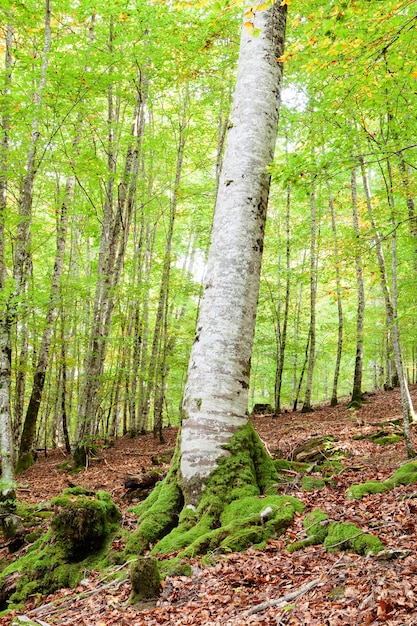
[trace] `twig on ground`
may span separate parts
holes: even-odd
[[[322,576],[311,581],[294,591],[275,599],[263,602],[229,619],[225,624],[229,624],[231,626],[241,624],[241,619],[262,612],[267,609],[272,607],[287,603],[298,598],[317,586],[320,582],[324,581]]]
[[[45,616],[60,613],[64,610],[76,600],[83,599],[97,595],[107,589],[113,587],[116,591],[124,582],[124,580],[112,580],[104,584],[89,591],[84,591],[77,595],[66,598],[63,602],[59,604],[59,600],[37,607],[27,613],[30,617],[34,617],[37,615]],[[106,576],[102,579],[103,581],[110,576],[126,567],[131,563],[138,559],[131,559],[114,569]]]

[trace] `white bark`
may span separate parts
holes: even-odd
[[[13,441],[10,410],[11,358],[10,317],[7,310],[2,312],[3,318],[0,322],[0,457],[2,471],[0,489],[0,498],[6,498],[13,495],[14,483]],[[5,254],[5,235],[4,224],[7,200],[8,159],[9,141],[9,115],[3,114],[1,122],[0,163],[0,292],[4,291],[6,279]],[[7,25],[6,40],[5,65],[6,70],[3,88],[3,94],[6,99],[10,92],[12,58],[11,53],[13,33],[12,25]]]
[[[270,178],[267,167],[273,160],[277,129],[282,67],[277,60],[283,53],[286,15],[286,7],[276,3],[266,11],[246,8],[245,13],[246,27],[242,28],[237,80],[230,126],[218,192],[203,296],[195,339],[190,358],[187,383],[184,395],[181,446],[181,475],[187,503],[197,503],[206,478],[216,466],[219,458],[226,453],[223,446],[228,443],[236,430],[248,421],[247,406],[251,356],[257,306],[262,251]],[[256,37],[247,27],[248,22],[254,25]]]

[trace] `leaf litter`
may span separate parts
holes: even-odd
[[[271,453],[290,460],[295,448],[313,436],[333,435],[344,454],[342,470],[335,473],[325,487],[316,491],[303,491],[297,477],[292,476],[279,488],[303,501],[307,512],[321,507],[332,520],[355,523],[364,532],[377,534],[386,547],[381,555],[363,556],[346,552],[326,552],[322,545],[310,546],[291,554],[284,548],[288,543],[305,538],[304,515],[297,515],[284,536],[269,541],[263,551],[251,548],[244,553],[210,554],[201,559],[191,559],[192,576],[169,577],[163,582],[159,600],[140,606],[129,605],[130,585],[128,578],[121,580],[105,578],[98,572],[85,572],[83,579],[76,589],[65,589],[46,597],[34,596],[23,609],[0,618],[0,626],[31,622],[43,626],[112,626],[196,626],[293,625],[328,626],[384,624],[388,626],[417,626],[417,571],[416,544],[417,485],[400,486],[385,493],[364,496],[361,500],[346,499],[348,486],[372,479],[385,480],[407,460],[403,440],[384,447],[364,437],[389,427],[394,420],[402,420],[399,390],[388,392],[375,392],[359,410],[347,410],[347,398],[335,407],[321,405],[312,413],[304,414],[288,412],[276,418],[267,415],[253,417],[255,427]],[[60,468],[67,455],[61,449],[49,451],[47,456],[41,456],[35,465],[20,475],[19,498],[31,504],[45,503],[74,482],[89,488],[108,490],[122,510],[124,527],[133,531],[136,520],[129,510],[124,481],[127,476],[149,470],[156,458],[174,447],[177,433],[175,427],[164,430],[166,443],[162,445],[150,435],[118,439],[113,447],[100,449],[99,458],[75,476]],[[417,402],[417,387],[411,387],[412,398]],[[417,436],[412,426],[413,445],[417,448]],[[111,549],[121,550],[120,541],[115,541]],[[3,547],[0,557],[5,559],[6,551]]]

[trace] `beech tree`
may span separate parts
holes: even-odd
[[[258,498],[273,482],[273,465],[248,421],[248,394],[251,356],[257,308],[262,253],[270,180],[268,166],[273,160],[276,139],[282,75],[281,57],[283,53],[286,19],[286,3],[275,3],[266,10],[264,5],[246,7],[242,32],[236,86],[224,158],[218,189],[204,289],[194,342],[191,353],[182,409],[182,428],[176,456],[170,473],[164,482],[140,508],[139,528],[127,546],[128,551],[141,551],[170,530],[181,508],[180,524],[159,543],[158,550],[163,551],[191,546],[193,552],[221,543],[228,531],[219,532],[219,523],[222,509],[246,496]],[[213,497],[219,506],[215,512]],[[207,532],[211,530],[212,534],[208,541]],[[251,544],[253,536],[245,538]],[[247,507],[242,501],[241,510]]]

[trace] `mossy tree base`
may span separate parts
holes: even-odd
[[[139,555],[151,547],[151,554],[163,555],[179,551],[174,563],[169,564],[170,571],[184,558],[212,551],[222,552],[243,550],[254,544],[261,544],[269,538],[281,535],[290,524],[296,512],[301,512],[305,506],[292,496],[276,496],[277,470],[250,422],[236,432],[227,448],[229,454],[219,459],[218,465],[209,478],[198,506],[184,506],[179,473],[179,454],[177,449],[171,468],[165,480],[159,483],[151,495],[135,509],[139,517],[137,530],[126,545],[126,555]]]
[[[33,451],[30,451],[26,453],[19,457],[15,470],[16,474],[19,474],[35,464],[36,456]]]

